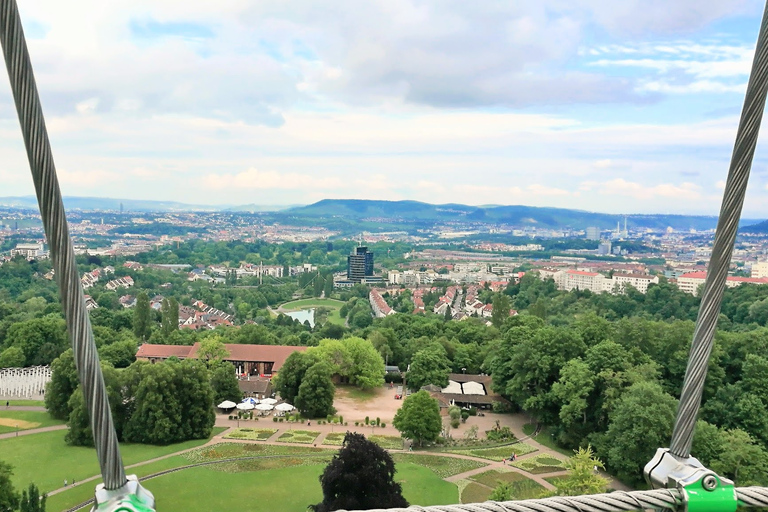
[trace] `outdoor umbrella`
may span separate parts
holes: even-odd
[[[266,398],[262,400],[261,401],[262,404],[266,404],[273,405],[277,403],[277,400],[273,398]]]
[[[236,405],[237,409],[242,410],[250,410],[254,409],[254,405],[250,403],[241,403]]]
[[[236,405],[233,401],[226,400],[224,401],[218,405],[219,408],[224,409],[230,409],[236,407]]]
[[[259,400],[255,398],[251,397],[248,397],[244,399],[243,398],[242,403],[249,403],[253,405],[255,405],[259,403]]]
[[[275,406],[275,409],[279,411],[286,411],[284,412],[292,411],[295,407],[288,403],[282,403],[280,404]]]
[[[263,402],[255,406],[256,409],[262,411],[268,411],[274,409],[273,405],[269,404],[265,404]]]

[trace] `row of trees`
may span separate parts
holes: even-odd
[[[239,400],[241,396],[232,364],[214,358],[205,362],[198,360],[180,360],[172,358],[165,362],[154,364],[139,360],[123,370],[102,361],[102,369],[118,437],[121,441],[154,444],[167,444],[192,439],[203,439],[209,436],[215,420],[214,404],[221,400]],[[46,407],[53,417],[68,421],[69,429],[66,439],[69,444],[87,446],[93,445],[93,437],[84,398],[78,380],[72,351],[70,348],[54,361],[52,368],[53,374],[45,395]]]
[[[15,489],[11,481],[11,477],[13,474],[13,469],[11,465],[0,460],[0,512],[45,512],[47,497],[44,493],[41,497],[36,485],[32,483],[24,490],[20,493]]]

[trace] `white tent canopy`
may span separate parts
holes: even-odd
[[[242,410],[250,410],[254,409],[254,405],[250,403],[241,403],[236,405],[237,409]]]
[[[255,398],[251,397],[248,397],[244,399],[243,398],[242,403],[249,403],[253,405],[255,405],[259,403],[259,400]]]
[[[286,412],[294,410],[294,406],[288,403],[282,403],[275,406],[275,409],[279,411],[284,411]]]
[[[222,402],[216,406],[222,409],[230,409],[236,407],[236,405],[233,401],[226,400]]]
[[[271,404],[261,403],[257,405],[254,407],[258,410],[263,411],[268,411],[273,409],[275,407]]]
[[[262,400],[261,401],[262,404],[266,404],[273,405],[277,403],[277,400],[273,398],[266,398]]]

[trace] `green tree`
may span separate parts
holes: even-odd
[[[48,365],[68,347],[65,321],[57,314],[50,314],[43,317],[28,320],[12,324],[8,329],[5,337],[6,341],[5,349],[14,346],[21,348],[25,355],[25,366],[42,365]]]
[[[384,361],[381,356],[370,342],[364,339],[357,337],[351,337],[343,340],[347,352],[349,356],[350,364],[349,376],[351,383],[363,389],[368,389],[378,387],[384,385]]]
[[[46,512],[46,507],[47,495],[43,494],[41,497],[37,487],[34,483],[30,483],[27,490],[23,490],[19,506],[19,512]]]
[[[747,433],[739,429],[723,431],[723,444],[725,448],[712,463],[711,469],[719,474],[730,478],[739,486],[764,485],[768,484],[768,453]]]
[[[394,417],[393,424],[404,437],[418,441],[419,446],[422,446],[424,441],[435,441],[443,428],[437,401],[430,396],[428,392],[422,390],[407,397]]]
[[[200,345],[196,354],[198,359],[207,363],[209,366],[217,364],[229,356],[229,352],[226,348],[222,340],[221,336],[216,335],[210,336],[200,341]]]
[[[494,297],[492,305],[493,306],[491,320],[494,327],[499,328],[503,325],[505,320],[509,317],[510,306],[510,298],[505,294],[501,293],[497,293]]]
[[[609,416],[610,424],[605,436],[601,440],[600,450],[609,466],[615,470],[618,477],[627,482],[640,483],[643,467],[652,457],[658,447],[666,445],[670,438],[677,402],[673,397],[664,392],[659,384],[650,382],[641,382],[630,387]]]
[[[147,340],[151,334],[151,309],[148,295],[144,292],[141,292],[137,297],[133,317],[133,329],[134,333],[139,340],[143,342]]]
[[[448,386],[448,375],[450,372],[450,362],[441,346],[431,346],[417,352],[414,356],[407,374],[407,384],[410,389],[417,390],[426,385],[433,384],[442,387]]]
[[[128,368],[136,359],[137,346],[135,340],[131,339],[127,339],[100,347],[98,352],[101,359],[110,363],[116,368]]]
[[[20,347],[12,346],[1,352],[0,353],[0,368],[12,368],[23,367],[26,359],[23,351]]]
[[[286,359],[277,376],[274,380],[275,389],[282,399],[294,405],[297,396],[299,392],[299,388],[308,369],[318,361],[312,353],[308,353],[296,351],[290,354]]]
[[[304,416],[313,418],[328,416],[334,412],[333,403],[335,389],[331,377],[331,367],[325,362],[321,361],[314,364],[307,370],[301,382],[295,402],[295,405]]]
[[[16,511],[19,503],[19,495],[15,490],[10,477],[13,475],[12,466],[0,460],[0,512],[12,512]]]
[[[68,349],[52,362],[52,372],[51,381],[46,385],[45,402],[46,408],[51,416],[57,419],[63,420],[67,420],[71,412],[68,402],[74,391],[79,386],[79,382],[72,349]]]
[[[408,508],[408,503],[402,495],[401,485],[393,479],[396,471],[394,462],[389,453],[378,445],[368,440],[361,434],[346,432],[342,447],[324,470],[320,477],[321,487],[323,491],[323,502],[309,507],[316,512],[329,512],[341,509],[350,510],[363,510],[377,508]]]
[[[234,367],[230,362],[223,361],[211,366],[210,371],[211,385],[214,392],[214,403],[218,404],[226,400],[239,402],[242,397],[242,393],[240,390]]]
[[[502,481],[498,481],[496,486],[493,490],[487,500],[499,502],[508,501],[512,500],[513,496],[513,488],[511,483]]]
[[[592,447],[588,445],[586,449],[581,447],[576,451],[575,455],[566,461],[566,467],[569,472],[567,476],[560,480],[557,485],[557,491],[558,495],[567,496],[572,496],[603,493],[607,490],[610,480],[604,477],[597,472],[594,468],[604,469],[603,463],[595,455],[592,450]]]
[[[161,330],[164,335],[169,336],[178,329],[179,315],[179,308],[177,300],[171,297],[172,298],[165,298],[161,304]]]

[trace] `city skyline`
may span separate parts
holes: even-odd
[[[605,212],[717,214],[761,14],[761,3],[752,0],[659,2],[547,1],[534,5],[484,6],[407,1],[374,3],[298,1],[269,6],[242,1],[219,6],[168,1],[159,5],[143,1],[122,5],[59,4],[44,0],[20,4],[64,195],[175,201],[198,204],[309,204],[324,198],[415,200],[435,204],[447,203],[549,206]],[[34,193],[6,78],[0,79],[0,177],[5,197]],[[768,218],[768,156],[759,143],[743,216]]]

